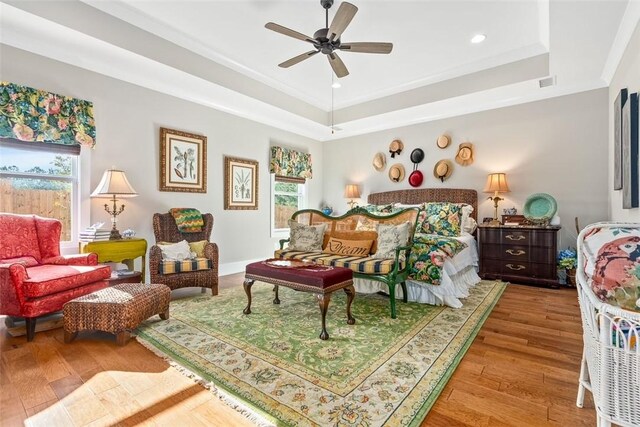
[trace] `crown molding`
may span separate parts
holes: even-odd
[[[636,28],[640,23],[640,1],[629,0],[628,4],[613,42],[602,72],[601,78],[609,85],[613,78],[629,42]]]

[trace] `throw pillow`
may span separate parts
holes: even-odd
[[[406,246],[409,242],[411,226],[410,222],[406,222],[397,225],[385,224],[378,224],[377,230],[378,234],[378,247],[376,252],[372,256],[373,258],[380,259],[385,259],[394,258],[396,248],[400,246]],[[404,254],[401,254],[401,260],[404,260]]]
[[[424,220],[420,225],[420,231],[427,234],[436,234],[444,236],[459,236],[461,229],[462,205],[457,203],[437,202],[430,202],[425,205],[425,211],[426,215]]]
[[[323,237],[328,223],[310,226],[301,224],[289,219],[290,235],[290,241],[288,247],[289,250],[295,250],[309,252],[318,252],[322,251]]]
[[[474,232],[477,226],[477,222],[470,216],[474,209],[471,205],[466,204],[462,204],[461,209],[462,214],[461,217],[461,227],[462,231],[471,234]]]
[[[360,216],[358,219],[355,230],[360,231],[376,231],[376,226],[378,223],[378,221],[367,217],[365,216]]]
[[[372,245],[370,249],[370,253],[375,253],[377,249],[377,241],[378,235],[375,230],[371,231],[344,230],[333,230],[329,235],[323,247],[326,248],[329,238],[334,237],[338,239],[351,240],[371,240],[373,241]]]
[[[207,243],[210,243],[206,240],[201,240],[203,241],[190,242],[188,243],[191,251],[195,253],[196,257],[203,258],[205,257],[204,250],[205,247]]]
[[[165,245],[160,244],[156,245],[161,249],[162,255],[162,259],[165,260],[180,261],[193,258],[191,250],[187,241],[183,240],[177,243]]]
[[[349,256],[356,256],[367,257],[369,254],[373,241],[374,240],[350,240],[331,237],[327,245],[322,252],[326,253]]]

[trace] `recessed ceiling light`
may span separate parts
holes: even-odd
[[[477,34],[473,36],[471,40],[472,43],[477,44],[482,42],[486,39],[486,35],[482,34]]]
[[[332,83],[331,87],[335,89],[340,88],[341,88],[341,84],[340,83],[336,81],[337,82]]]

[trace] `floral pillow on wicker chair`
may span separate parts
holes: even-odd
[[[640,311],[640,236],[637,229],[597,229],[585,239],[585,254],[587,258],[587,266],[586,271],[591,280],[591,287],[594,292],[602,301],[633,311]]]

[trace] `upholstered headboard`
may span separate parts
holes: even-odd
[[[423,189],[413,189],[399,190],[376,193],[369,194],[367,203],[374,204],[402,203],[405,204],[417,204],[425,202],[442,202],[465,203],[471,205],[474,209],[471,215],[477,222],[478,199],[477,191],[470,189],[454,189],[427,188]]]

